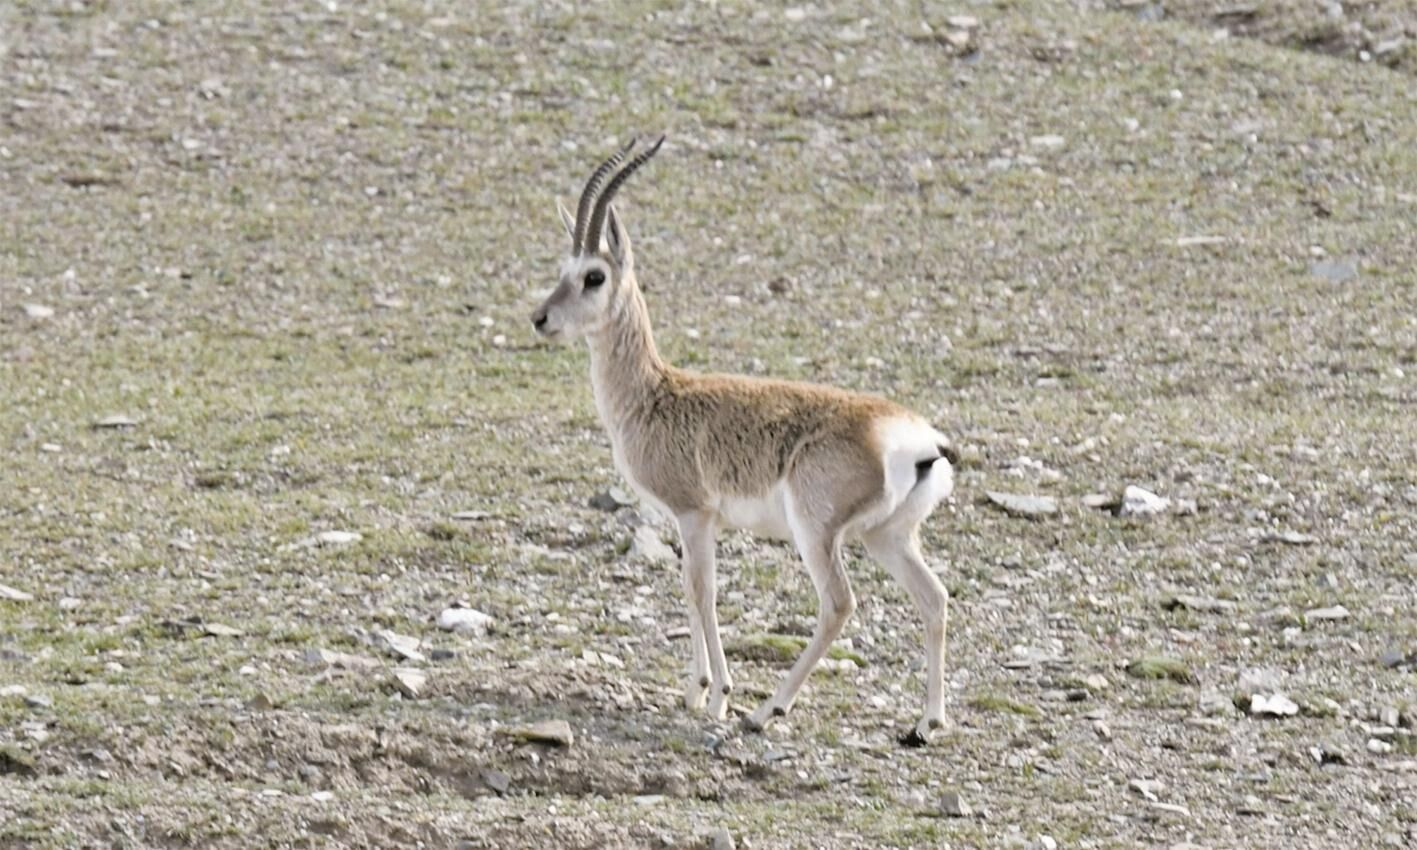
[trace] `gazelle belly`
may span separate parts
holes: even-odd
[[[764,494],[753,496],[722,495],[717,511],[725,525],[748,530],[756,534],[786,540],[792,539],[792,533],[786,516],[786,494],[783,485],[777,485]]]

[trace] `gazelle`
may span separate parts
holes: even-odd
[[[791,708],[803,683],[843,629],[856,604],[840,551],[845,540],[861,538],[870,554],[906,588],[924,619],[927,678],[924,716],[902,742],[919,746],[944,724],[944,671],[947,592],[921,556],[918,529],[924,519],[952,492],[954,456],[948,439],[917,415],[881,398],[822,386],[728,375],[700,375],[665,364],[657,352],[644,298],[637,283],[631,241],[611,201],[627,179],[661,148],[663,135],[600,186],[635,146],[633,139],[593,171],[581,195],[574,220],[558,200],[556,205],[572,244],[554,290],[531,318],[539,334],[554,339],[584,336],[589,342],[592,386],[597,409],[611,438],[615,467],[645,501],[676,521],[682,542],[682,565],[692,656],[685,701],[690,710],[704,709],[716,720],[726,717],[733,685],[722,646],[716,612],[715,539],[721,526],[742,528],[794,542],[819,596],[818,622],[809,642],[770,698],[743,722],[756,731]]]

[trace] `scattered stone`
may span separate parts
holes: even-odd
[[[22,309],[28,318],[38,320],[48,319],[54,316],[55,312],[54,308],[46,305],[34,303],[27,303],[22,305]]]
[[[33,694],[24,696],[25,705],[29,708],[37,710],[53,708],[53,701],[50,696],[43,694]]]
[[[1293,531],[1282,531],[1280,532],[1273,532],[1266,534],[1264,538],[1265,542],[1275,542],[1298,546],[1305,545],[1311,545],[1318,542],[1318,538],[1314,536]]]
[[[1265,814],[1263,803],[1258,796],[1251,794],[1247,794],[1236,808],[1236,813],[1245,816],[1257,816]]]
[[[645,806],[651,806],[660,804],[665,800],[665,796],[660,794],[649,794],[647,795],[639,795],[632,797],[632,801],[638,805]]]
[[[941,797],[939,803],[939,811],[942,816],[950,818],[968,818],[974,816],[971,808],[958,791],[951,790],[945,792]]]
[[[589,506],[595,509],[613,513],[621,508],[633,505],[633,500],[622,490],[613,487],[595,494],[589,501]]]
[[[362,540],[362,535],[355,532],[336,530],[331,530],[316,535],[315,540],[316,544],[322,546],[334,546],[351,544]]]
[[[241,629],[220,623],[207,623],[202,626],[204,636],[213,637],[240,637],[245,633]]]
[[[1232,613],[1237,607],[1237,603],[1230,600],[1186,594],[1178,594],[1168,599],[1162,606],[1168,610],[1173,610],[1180,608],[1196,611],[1212,613]]]
[[[321,648],[313,648],[306,651],[305,659],[308,664],[354,670],[367,670],[378,669],[381,665],[377,660],[364,656],[333,651]]]
[[[25,695],[28,691],[27,686],[20,684],[13,684],[0,687],[0,698]]]
[[[442,629],[471,635],[477,637],[487,635],[493,624],[493,618],[489,615],[472,608],[457,606],[444,609],[437,617],[436,624]]]
[[[266,711],[274,708],[275,704],[269,695],[263,692],[260,692],[246,702],[245,706],[248,710],[257,711]]]
[[[1065,143],[1064,137],[1060,135],[1049,134],[1032,137],[1030,140],[1030,144],[1036,147],[1054,149],[1062,147]]]
[[[1301,622],[1297,614],[1287,606],[1280,606],[1261,613],[1257,616],[1261,622],[1269,626],[1282,629],[1301,626]]]
[[[629,551],[630,558],[642,559],[651,563],[666,564],[677,563],[678,557],[672,548],[663,542],[655,528],[649,525],[643,525],[635,529]]]
[[[333,792],[326,790],[311,792],[310,797],[313,801],[322,803],[332,801],[336,798]]]
[[[1201,246],[1221,245],[1229,241],[1227,237],[1221,236],[1199,235],[1185,236],[1176,238],[1176,246],[1183,248]]]
[[[1303,619],[1307,623],[1344,620],[1350,616],[1350,612],[1342,605],[1312,609],[1306,612]]]
[[[732,835],[729,830],[723,827],[719,827],[709,832],[707,836],[707,845],[710,850],[735,850],[736,846]]]
[[[1090,674],[1083,680],[1085,685],[1093,691],[1102,691],[1110,688],[1110,683],[1106,676],[1099,674]]]
[[[1084,495],[1081,500],[1083,505],[1087,508],[1097,510],[1103,510],[1115,513],[1121,508],[1121,501],[1115,496],[1102,493],[1093,493]]]
[[[1158,811],[1189,818],[1191,814],[1188,808],[1184,805],[1158,802],[1151,802],[1151,808]]]
[[[1345,283],[1357,277],[1358,269],[1356,262],[1352,259],[1325,259],[1314,262],[1309,269],[1312,275],[1334,283]]]
[[[457,655],[456,651],[445,648],[435,648],[429,651],[429,657],[431,661],[436,662],[449,661],[455,659]]]
[[[1038,518],[1058,513],[1057,501],[1051,497],[1008,493],[996,491],[986,491],[986,496],[989,501],[1011,515],[1029,518]]]
[[[32,594],[4,584],[0,584],[0,599],[17,602],[32,602],[34,598]]]
[[[1165,656],[1148,656],[1131,662],[1126,669],[1127,673],[1135,678],[1146,679],[1169,679],[1184,684],[1195,684],[1196,678],[1188,666],[1178,659]]]
[[[419,651],[422,641],[415,637],[403,635],[387,630],[381,630],[374,633],[372,637],[375,645],[403,659],[417,663],[426,662],[427,658]]]
[[[122,429],[134,427],[137,423],[137,420],[122,414],[114,414],[105,417],[94,422],[91,426],[95,429]]]
[[[1253,716],[1267,716],[1282,717],[1293,716],[1298,713],[1298,706],[1286,696],[1280,693],[1266,695],[1257,693],[1250,697],[1249,713]]]
[[[1308,752],[1317,765],[1345,765],[1349,763],[1347,755],[1340,749],[1330,744],[1311,746]]]
[[[505,796],[508,792],[510,788],[511,782],[509,775],[499,770],[491,769],[482,771],[481,778],[485,786],[500,796]]]
[[[1366,746],[1368,751],[1379,755],[1391,753],[1393,749],[1393,745],[1389,742],[1376,738],[1370,738],[1367,742]]]
[[[954,29],[969,30],[978,28],[980,24],[979,20],[973,16],[960,14],[958,15],[952,15],[946,18],[946,25]]]
[[[492,514],[486,511],[476,510],[469,510],[465,511],[459,511],[450,515],[451,519],[461,521],[479,521],[491,518]]]
[[[408,667],[396,667],[391,671],[393,684],[399,692],[409,699],[419,699],[427,683],[427,673],[420,669]]]
[[[1117,513],[1121,516],[1134,516],[1138,517],[1155,515],[1166,511],[1170,505],[1170,500],[1135,485],[1128,485],[1124,490],[1120,507]]]
[[[1200,714],[1208,716],[1225,716],[1235,714],[1236,708],[1233,701],[1215,689],[1206,689],[1201,692],[1198,704]]]
[[[1398,710],[1395,706],[1384,706],[1379,710],[1378,715],[1379,721],[1383,726],[1391,728],[1399,726],[1400,714]]]
[[[1164,784],[1157,780],[1131,780],[1128,787],[1139,794],[1148,801],[1155,802],[1159,800],[1159,795],[1164,789]]]
[[[1380,665],[1386,668],[1396,668],[1406,666],[1417,666],[1417,652],[1410,655],[1397,648],[1392,648],[1383,652],[1379,659]]]
[[[547,744],[569,748],[573,744],[574,738],[572,730],[568,722],[563,720],[550,720],[522,726],[512,727],[500,730],[501,734],[523,742]]]
[[[83,606],[83,600],[73,597],[64,597],[58,600],[57,605],[61,611],[74,611]]]

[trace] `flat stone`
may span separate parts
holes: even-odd
[[[418,699],[426,686],[428,677],[426,672],[417,668],[405,667],[396,667],[391,672],[393,683],[398,691],[406,697],[412,699]]]
[[[735,850],[735,843],[732,834],[725,827],[718,827],[710,832],[707,838],[707,843],[710,850]]]
[[[93,423],[92,427],[96,429],[122,429],[134,427],[138,422],[131,417],[121,414],[113,414],[97,420]]]
[[[51,318],[55,313],[55,309],[47,305],[32,303],[27,303],[22,305],[22,309],[28,318],[40,320]]]
[[[1178,594],[1167,600],[1163,605],[1168,611],[1180,608],[1196,611],[1212,613],[1230,613],[1236,609],[1238,605],[1234,601],[1188,594]]]
[[[506,728],[499,731],[504,735],[523,742],[547,744],[569,748],[574,743],[574,735],[568,722],[563,720],[549,720],[527,725]]]
[[[613,512],[633,504],[633,500],[622,490],[613,487],[593,495],[588,503],[590,507],[607,512]]]
[[[501,771],[493,769],[487,769],[482,772],[481,777],[484,784],[491,790],[500,796],[504,796],[508,793],[511,784],[511,780],[509,775]]]
[[[1159,795],[1164,789],[1164,784],[1157,780],[1131,780],[1128,785],[1129,789],[1137,793],[1149,801],[1155,802],[1159,800]]]
[[[1347,619],[1351,613],[1342,605],[1312,609],[1305,612],[1304,618],[1305,622],[1337,621]]]
[[[46,709],[54,707],[52,698],[44,694],[32,694],[24,696],[24,701],[27,707],[34,709]]]
[[[1357,263],[1351,259],[1325,259],[1314,262],[1310,267],[1310,272],[1313,276],[1318,277],[1333,283],[1343,283],[1358,277],[1358,270]]]
[[[491,628],[494,621],[491,616],[472,608],[462,607],[451,607],[442,611],[437,618],[436,623],[441,629],[477,636],[486,635]]]
[[[202,626],[204,636],[215,637],[240,637],[245,633],[241,629],[220,623],[207,623]]]
[[[317,545],[324,546],[333,546],[346,545],[363,540],[360,533],[338,530],[332,530],[320,533],[314,538]]]
[[[986,491],[986,496],[989,501],[1012,515],[1029,518],[1037,518],[1056,514],[1058,510],[1056,501],[1053,497],[1010,493],[997,491]]]
[[[313,648],[306,651],[305,659],[308,664],[354,670],[371,670],[379,668],[381,664],[377,660],[364,656],[334,651],[321,648]]]
[[[4,584],[0,584],[0,599],[17,602],[32,602],[34,598],[32,594]]]
[[[1311,545],[1317,543],[1318,537],[1289,530],[1274,532],[1265,535],[1264,540],[1268,542],[1276,542],[1294,546]]]
[[[425,655],[419,651],[422,641],[415,637],[399,634],[389,630],[381,630],[373,633],[373,640],[376,645],[405,660],[422,663],[427,660]]]
[[[1198,708],[1201,714],[1208,716],[1224,716],[1236,714],[1237,710],[1232,700],[1215,689],[1207,689],[1202,691],[1198,701]]]
[[[1122,516],[1133,516],[1138,517],[1155,515],[1166,511],[1170,506],[1170,500],[1135,485],[1128,485],[1123,492],[1122,501],[1118,513]]]

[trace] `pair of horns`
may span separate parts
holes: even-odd
[[[633,137],[614,154],[604,161],[591,175],[578,202],[573,239],[573,251],[578,254],[598,250],[609,204],[615,194],[631,174],[656,154],[666,137],[661,135],[655,143],[635,156],[610,181],[601,192],[597,193],[601,183],[607,175],[618,166],[637,143],[637,139]]]

